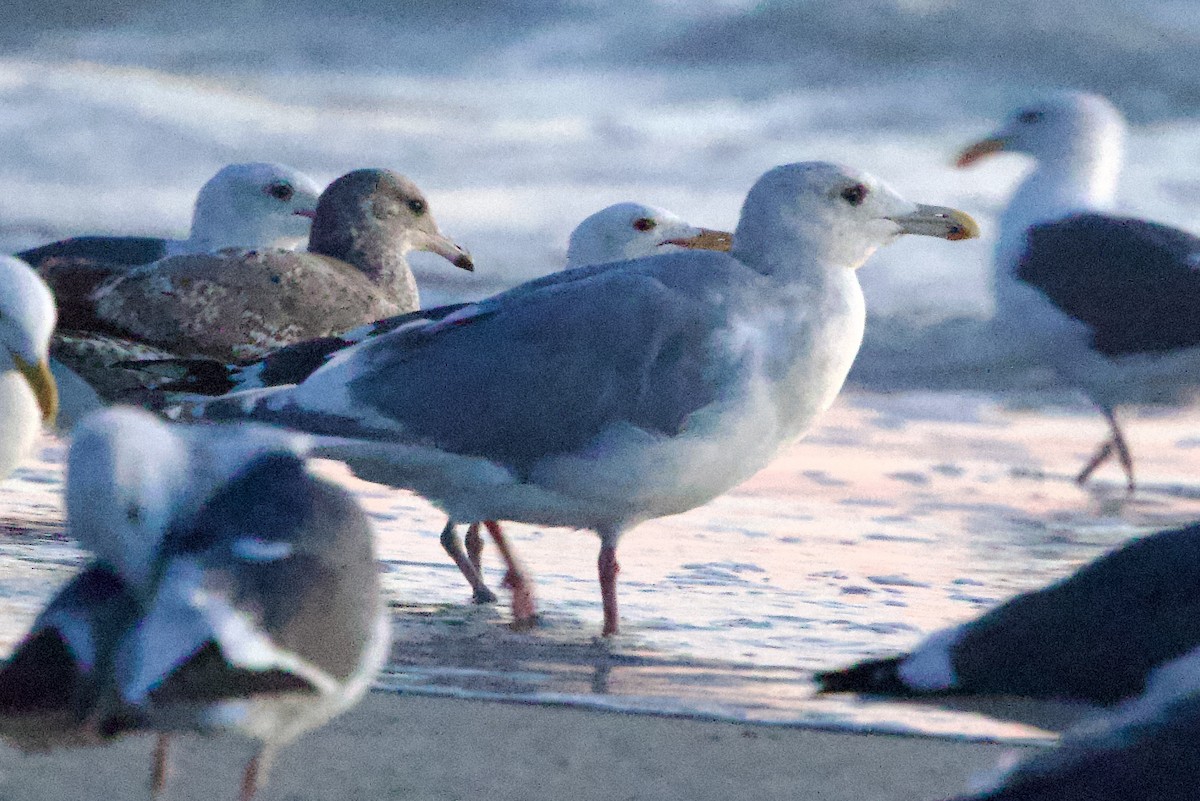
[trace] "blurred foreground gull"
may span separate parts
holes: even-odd
[[[287,166],[273,163],[237,163],[222,168],[201,188],[195,203],[190,233],[186,240],[131,236],[88,236],[74,237],[27,250],[17,255],[40,271],[73,267],[81,280],[90,264],[108,271],[115,267],[148,264],[170,256],[205,253],[232,247],[269,247],[294,248],[308,239],[309,223],[315,212],[320,188],[311,178]]]
[[[364,514],[347,492],[307,473],[296,437],[250,428],[172,429],[143,412],[112,408],[81,422],[68,457],[68,528],[98,558],[52,600],[0,674],[0,734],[25,750],[101,740],[132,731],[160,731],[151,786],[156,797],[165,789],[167,732],[235,733],[259,744],[242,780],[241,799],[249,799],[265,780],[270,760],[280,747],[348,708],[363,695],[386,656],[390,629],[379,587],[371,532]]]
[[[1200,653],[1194,652],[1154,672],[1145,694],[1105,717],[1083,724],[1065,734],[1056,747],[1036,752],[1014,766],[1002,768],[987,789],[953,801],[1193,801],[1200,786]]]
[[[28,454],[40,433],[43,423],[54,425],[58,404],[57,389],[48,364],[50,338],[55,322],[55,303],[47,286],[27,264],[13,257],[0,255],[0,389],[0,478],[7,477]]]
[[[138,367],[174,376],[172,381],[159,388],[163,391],[218,395],[232,391],[300,383],[341,350],[419,320],[436,320],[468,305],[462,304],[411,313],[377,321],[340,335],[310,340],[280,349],[251,364],[240,366],[209,359],[165,360]],[[729,250],[731,235],[725,232],[695,227],[668,210],[631,201],[608,206],[584,219],[570,234],[565,270],[686,249]],[[470,524],[465,552],[452,521],[443,531],[442,544],[471,585],[476,603],[490,603],[497,598],[484,582],[481,570],[482,541],[478,523]],[[536,615],[531,586],[497,523],[488,521],[487,527],[507,565],[505,584],[512,590],[514,622],[518,627],[534,622]]]
[[[130,371],[109,368],[114,362],[151,355],[204,355],[227,361],[248,361],[290,343],[340,332],[378,318],[418,308],[417,287],[404,255],[412,249],[432,250],[462,269],[473,269],[467,253],[440,233],[421,192],[409,179],[386,169],[363,169],[339,177],[320,196],[306,253],[275,249],[234,249],[172,257],[130,270],[120,270],[99,284],[75,283],[65,270],[50,277],[59,304],[61,333],[54,354],[83,375],[103,397],[111,400],[138,383]]]
[[[729,254],[695,250],[564,271],[460,309],[436,321],[420,321],[346,350],[297,386],[255,391],[194,406],[192,414],[210,419],[247,417],[317,434],[317,453],[343,460],[362,478],[415,490],[443,508],[453,521],[506,520],[591,529],[602,538],[598,563],[606,635],[618,631],[616,545],[622,533],[648,519],[689,510],[712,499],[761,469],[788,443],[800,437],[835,399],[860,344],[864,320],[863,298],[855,272],[877,248],[908,232],[959,240],[978,235],[973,221],[959,211],[910,203],[869,175],[833,164],[813,162],[780,166],[761,176],[747,196]]]
[[[873,693],[886,695],[991,694],[1082,700],[1107,704],[1140,694],[1154,669],[1200,646],[1200,523],[1180,529],[1163,531],[1135,541],[1087,565],[1074,574],[1042,590],[1021,594],[977,619],[933,634],[909,654],[864,662],[847,669],[820,674],[815,678],[824,691]]]
[[[999,150],[1032,155],[1037,165],[1015,193],[1002,218],[994,262],[998,323],[1006,333],[1087,393],[1105,415],[1112,433],[1076,477],[1081,484],[1114,453],[1120,462],[1131,490],[1135,487],[1133,460],[1115,414],[1120,403],[1176,401],[1200,387],[1200,238],[1170,227],[1135,218],[1111,216],[1123,154],[1124,124],[1118,112],[1102,97],[1071,92],[1021,108],[996,133],[964,150],[957,163],[963,167]]]

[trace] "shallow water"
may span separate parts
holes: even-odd
[[[1061,84],[1107,92],[1133,119],[1121,206],[1181,226],[1200,221],[1200,94],[1195,69],[1200,33],[1191,3],[1100,0],[1081,12],[1072,0],[809,2],[466,2],[404,7],[367,0],[341,12],[310,0],[191,5],[103,0],[73,25],[34,8],[15,10],[0,39],[0,248],[10,250],[78,233],[181,234],[198,185],[229,161],[286,161],[324,181],[363,165],[404,170],[424,189],[443,229],[473,250],[479,270],[470,277],[431,258],[414,257],[426,304],[482,295],[560,266],[569,229],[595,209],[625,199],[659,204],[703,225],[730,227],[753,178],[774,164],[818,157],[869,169],[915,200],[960,206],[980,218],[986,237],[977,243],[905,241],[883,250],[861,273],[872,319],[851,382],[872,392],[846,393],[811,436],[745,485],[699,510],[641,526],[621,542],[623,634],[602,644],[593,535],[511,525],[512,539],[535,576],[544,626],[529,634],[508,631],[504,606],[472,607],[464,582],[438,546],[442,517],[418,498],[352,481],[375,516],[398,631],[393,661],[380,684],[410,692],[480,695],[786,723],[1020,740],[1058,729],[1075,711],[1008,703],[970,712],[812,696],[810,671],[909,647],[927,633],[1055,577],[1144,531],[1200,517],[1200,412],[1164,413],[1131,421],[1129,428],[1143,489],[1128,502],[1111,467],[1095,492],[1080,491],[1069,479],[1104,434],[1102,421],[1037,370],[1006,370],[987,329],[989,250],[997,213],[1025,166],[1014,156],[961,172],[948,166],[957,148],[988,132],[1011,105]],[[12,646],[43,601],[83,557],[61,532],[61,445],[48,439],[39,460],[0,487],[0,646]],[[489,582],[497,589],[502,578],[489,551]]]
[[[1140,533],[1200,517],[1200,410],[1131,419],[1127,430],[1138,461],[1143,488],[1127,500],[1115,468],[1104,469],[1093,491],[1079,490],[1069,478],[1104,432],[1101,419],[1084,408],[1013,411],[986,395],[935,393],[872,394],[847,392],[812,435],[744,485],[698,510],[642,525],[620,543],[622,634],[607,643],[598,638],[602,610],[594,571],[598,542],[592,534],[511,524],[511,540],[535,578],[542,625],[532,632],[511,632],[496,554],[486,550],[487,579],[503,598],[496,606],[472,606],[467,586],[439,546],[442,517],[420,498],[351,479],[340,465],[324,462],[320,469],[355,488],[377,526],[386,591],[394,611],[396,645],[380,686],[413,692],[606,707],[653,713],[988,740],[1041,741],[1080,713],[1079,708],[997,702],[965,708],[813,696],[810,672],[908,648],[934,629],[968,618],[1018,591],[1039,587]],[[83,557],[62,535],[57,495],[61,446],[48,440],[40,461],[0,487],[4,532],[0,540],[0,643],[14,643],[38,607]]]

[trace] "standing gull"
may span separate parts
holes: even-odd
[[[3,255],[0,259],[0,420],[3,424],[0,440],[0,479],[9,475],[30,451],[44,423],[54,425],[58,402],[56,385],[49,368],[49,343],[55,320],[54,301],[45,283],[23,261]]]
[[[808,429],[836,397],[861,342],[865,307],[855,271],[877,248],[906,233],[962,239],[978,235],[974,222],[960,211],[912,204],[871,176],[837,165],[815,162],[780,166],[762,176],[747,195],[730,253],[690,251],[566,271],[467,306],[439,320],[405,327],[345,351],[299,385],[211,402],[194,410],[200,417],[249,417],[319,434],[317,452],[346,461],[361,478],[416,490],[459,521],[504,520],[592,529],[602,538],[598,563],[606,636],[618,631],[616,546],[621,534],[643,521],[697,507],[751,476]]]
[[[148,264],[170,256],[209,252],[232,247],[268,247],[295,248],[307,239],[309,223],[315,212],[320,188],[309,176],[284,165],[273,163],[239,163],[227,165],[204,184],[196,198],[189,237],[181,240],[133,236],[88,236],[74,237],[23,251],[17,255],[38,270],[74,267],[82,275],[88,266],[110,270],[116,267]]]
[[[1115,413],[1120,404],[1137,401],[1168,402],[1195,391],[1200,381],[1200,239],[1169,226],[1111,214],[1122,157],[1125,126],[1118,112],[1103,97],[1072,92],[1017,110],[997,133],[965,149],[957,163],[965,167],[994,152],[1013,151],[1032,156],[1037,165],[1015,193],[1002,217],[995,255],[995,286],[998,326],[1010,337],[1086,392],[1108,420],[1110,435],[1076,477],[1082,485],[1112,454],[1117,456],[1131,491],[1135,486],[1133,459]]]
[[[228,361],[249,361],[283,345],[347,330],[371,320],[418,308],[417,287],[404,255],[414,249],[434,251],[462,269],[473,269],[467,253],[440,233],[421,192],[409,179],[389,170],[365,169],[351,172],[334,181],[320,196],[306,253],[274,249],[231,250],[174,257],[120,273],[96,286],[79,287],[65,281],[53,286],[58,299],[63,330],[55,354],[86,377],[104,397],[112,398],[136,383],[126,371],[108,369],[112,363],[145,353],[207,356]]]
[[[846,669],[817,674],[816,680],[825,692],[858,692],[900,696],[966,694],[1014,695],[1050,699],[1071,699],[1107,704],[1140,694],[1154,669],[1200,646],[1200,523],[1180,529],[1157,532],[1104,556],[1045,589],[1019,595],[977,619],[936,632],[908,654],[865,661]]]
[[[280,349],[251,364],[240,366],[209,359],[152,362],[149,369],[176,372],[175,379],[160,390],[215,395],[241,390],[300,383],[342,349],[419,320],[437,320],[464,305],[421,311],[377,321],[340,335],[310,340]],[[625,202],[609,206],[585,218],[570,234],[565,270],[687,249],[729,250],[731,235],[725,232],[693,226],[670,211],[641,203]],[[443,529],[442,544],[471,586],[476,603],[492,602],[497,598],[483,580],[481,569],[482,540],[479,535],[480,523],[470,524],[465,552],[452,521]],[[506,563],[505,584],[512,590],[514,624],[520,628],[536,620],[532,588],[497,522],[484,523]]]

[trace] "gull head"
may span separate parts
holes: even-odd
[[[762,175],[747,195],[733,243],[734,255],[764,271],[772,272],[774,262],[784,263],[800,258],[856,269],[877,249],[904,234],[932,236],[954,241],[979,237],[979,227],[969,215],[953,208],[912,203],[870,174],[844,166],[823,162],[804,162],[779,166]]]
[[[56,307],[50,290],[42,279],[24,262],[14,257],[0,255],[0,347],[0,364],[7,363],[24,377],[33,393],[45,423],[52,425],[57,414],[58,400],[57,388],[49,367],[49,342],[56,320]]]
[[[292,248],[306,241],[320,189],[310,177],[287,166],[271,163],[241,163],[229,165],[222,169],[201,188],[195,206],[189,250],[211,251],[227,248],[283,247]]]
[[[653,206],[632,202],[625,202],[609,206],[585,218],[572,232],[569,240],[566,267],[571,268],[637,258],[684,249],[704,249],[728,251],[732,236],[725,232],[695,227],[670,211]]]
[[[414,183],[403,175],[387,169],[359,169],[341,176],[326,188],[319,200],[309,245],[309,251],[351,261],[355,253],[393,251],[403,254],[413,250],[429,251],[443,257],[459,268],[470,271],[474,269],[473,262],[467,251],[440,232],[424,195]]]
[[[1022,106],[1011,113],[998,130],[963,149],[956,159],[956,166],[965,167],[998,152],[1014,152],[1026,154],[1043,163],[1052,164],[1056,162],[1074,163],[1079,159],[1114,158],[1119,159],[1123,145],[1125,125],[1120,112],[1106,99],[1098,95],[1080,92],[1064,92]]]
[[[68,533],[137,587],[148,590],[153,576],[155,555],[175,515],[188,494],[189,459],[186,443],[174,434],[170,427],[147,412],[127,407],[111,407],[88,416],[74,428],[67,459],[65,495]]]

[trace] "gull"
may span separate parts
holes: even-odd
[[[1003,333],[1085,392],[1101,410],[1111,433],[1075,478],[1081,485],[1109,458],[1116,454],[1131,492],[1136,485],[1132,455],[1115,413],[1121,404],[1139,401],[1168,402],[1195,393],[1200,379],[1200,238],[1178,229],[1142,219],[1111,214],[1123,153],[1125,126],[1118,111],[1105,98],[1085,93],[1066,93],[1017,109],[997,132],[963,150],[957,164],[965,167],[1001,150],[1032,156],[1036,166],[1017,190],[1003,214],[994,259],[998,325]]]
[[[163,371],[174,379],[158,389],[163,391],[215,395],[242,390],[299,383],[342,350],[415,321],[440,319],[467,305],[459,304],[382,319],[343,334],[310,340],[285,347],[247,365],[235,365],[211,359],[155,360],[126,363],[130,368]],[[624,202],[606,207],[582,220],[569,236],[565,270],[688,249],[729,250],[731,235],[727,232],[695,227],[671,211],[642,203]],[[466,552],[457,534],[456,526],[451,522],[443,530],[441,542],[472,588],[475,603],[490,603],[497,599],[482,578],[480,523],[473,523],[468,527]],[[507,565],[504,582],[513,592],[513,624],[519,628],[532,624],[537,618],[530,583],[497,522],[485,520],[485,525]]]
[[[95,548],[96,559],[53,599],[0,674],[0,735],[24,749],[98,742],[132,731],[159,732],[152,778],[153,796],[162,796],[167,780],[167,735],[172,732],[233,733],[258,743],[241,782],[241,799],[250,799],[265,781],[277,749],[350,707],[363,695],[387,654],[390,627],[380,591],[370,529],[365,515],[347,491],[308,474],[295,437],[241,426],[198,433],[160,423],[146,412],[113,408],[86,419],[72,443],[68,469],[68,514],[71,533]]]
[[[122,268],[100,283],[74,282],[67,271],[49,276],[59,304],[61,331],[54,354],[86,378],[103,398],[112,399],[139,384],[126,370],[110,370],[112,363],[143,355],[204,355],[228,361],[246,361],[293,342],[347,330],[364,322],[418,308],[420,297],[404,254],[415,249],[437,252],[461,269],[474,269],[467,252],[440,233],[422,193],[410,180],[388,169],[362,169],[341,176],[320,194],[306,252],[255,248],[176,256],[130,269]]]
[[[148,264],[170,256],[212,252],[230,247],[266,247],[295,248],[307,239],[310,222],[315,212],[320,188],[309,176],[283,164],[254,162],[230,164],[218,171],[199,191],[194,208],[190,233],[186,240],[136,236],[80,236],[54,242],[18,253],[20,258],[39,270],[72,267],[81,275],[90,264],[108,271],[115,267]]]
[[[1067,731],[1054,748],[1036,752],[1014,765],[1004,764],[979,792],[957,798],[953,801],[1135,801],[1189,801],[1195,797],[1197,783],[1200,779],[1200,763],[1195,746],[1200,730],[1200,652],[1194,651],[1160,668],[1152,675],[1145,693],[1103,716]]]
[[[436,321],[414,323],[346,350],[298,385],[234,395],[189,408],[196,419],[249,418],[315,434],[314,453],[343,460],[360,478],[414,490],[447,512],[452,521],[507,520],[593,530],[601,539],[598,567],[604,611],[603,635],[618,632],[616,546],[622,534],[646,520],[687,511],[716,497],[766,466],[784,446],[802,436],[836,397],[862,340],[865,306],[855,271],[879,247],[907,233],[962,240],[979,231],[963,212],[911,203],[870,175],[831,163],[807,162],[772,168],[757,181],[746,198],[729,253],[692,250],[564,271],[462,308]]]
[[[1200,572],[1200,523],[1148,535],[1102,557],[1044,589],[1018,595],[979,618],[935,632],[911,652],[897,656],[863,661],[849,668],[817,674],[816,680],[823,692],[855,692],[899,696],[987,694],[1084,701],[1108,704],[1139,695],[1156,669],[1200,646],[1200,594],[1196,590]]]
[[[3,433],[0,437],[0,478],[7,477],[29,453],[44,424],[54,425],[58,404],[57,388],[49,366],[49,344],[55,321],[54,301],[48,287],[28,265],[14,257],[0,256],[0,412],[3,416]]]

